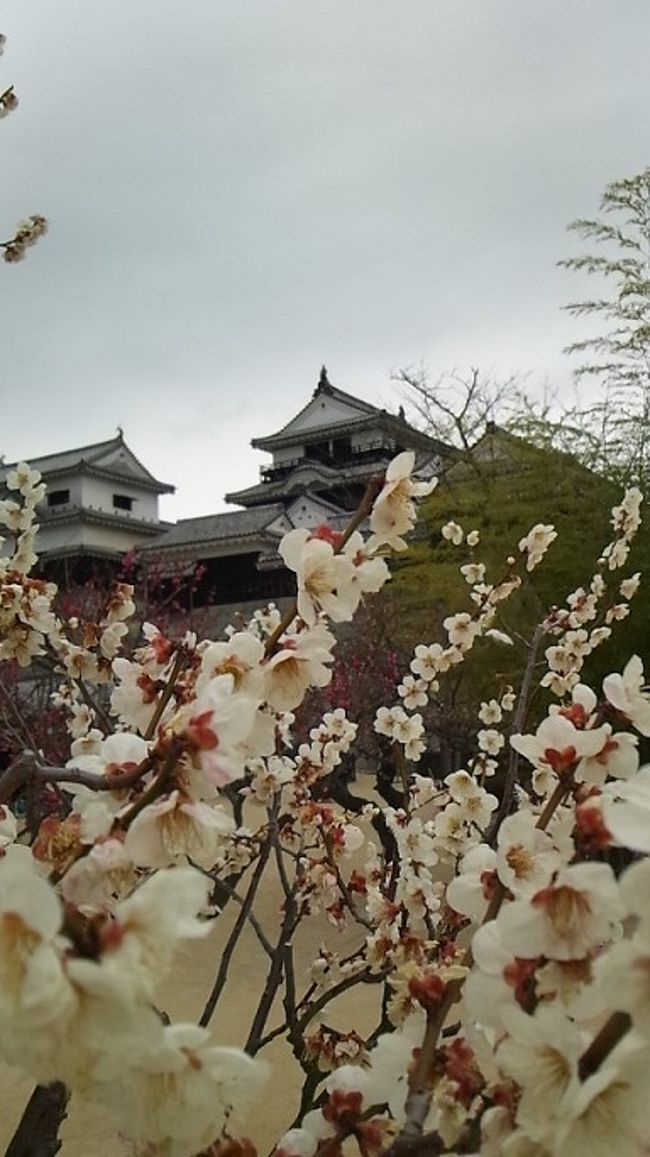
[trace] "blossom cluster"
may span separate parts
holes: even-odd
[[[8,263],[17,263],[25,257],[27,249],[32,247],[47,232],[48,223],[45,217],[39,214],[33,214],[20,222],[16,228],[13,236],[7,241],[2,243],[3,255],[3,260]],[[17,102],[12,94],[11,99],[5,94],[3,103],[0,97],[0,106],[5,110],[15,107]]]
[[[640,1157],[648,1138],[647,1067],[650,1056],[650,861],[650,769],[641,767],[639,739],[650,735],[650,696],[640,655],[593,687],[583,680],[585,659],[615,626],[639,586],[638,574],[620,579],[640,518],[640,494],[630,490],[612,513],[613,533],[590,582],[545,616],[529,645],[520,688],[497,682],[476,710],[474,752],[464,766],[421,774],[430,746],[429,714],[442,685],[487,640],[510,644],[500,613],[556,539],[553,526],[539,523],[520,539],[496,578],[473,552],[460,569],[468,590],[468,607],[445,617],[440,638],[418,644],[390,703],[377,707],[374,726],[392,761],[392,784],[355,795],[345,778],[359,726],[338,707],[293,739],[305,697],[330,683],[334,658],[333,624],[345,622],[390,578],[385,553],[400,549],[433,482],[413,479],[414,455],[402,452],[374,484],[346,531],[295,529],[284,537],[279,551],[296,578],[296,602],[285,614],[268,607],[214,639],[175,637],[146,622],[136,637],[134,589],[116,582],[93,621],[57,614],[55,585],[32,576],[37,512],[45,491],[39,475],[23,463],[7,476],[0,521],[8,532],[0,561],[0,659],[18,669],[17,700],[40,662],[54,678],[53,702],[66,718],[70,749],[62,767],[50,765],[39,751],[19,752],[0,780],[0,1057],[45,1083],[61,1080],[74,1095],[103,1103],[143,1152],[173,1157],[255,1151],[235,1133],[267,1074],[258,1053],[282,1031],[306,1077],[299,1116],[276,1144],[280,1157],[326,1157],[352,1138],[364,1157],[416,1148],[423,1136],[433,1152],[572,1157],[609,1151]],[[226,963],[247,920],[269,960],[269,971],[244,1051],[215,1044],[207,1027],[224,985],[220,966],[200,1024],[170,1023],[157,1006],[179,942],[203,940],[231,899],[240,913],[228,944]],[[330,1024],[325,1010],[355,984],[382,993],[376,1031]],[[273,869],[282,894],[275,944],[254,912],[260,880]],[[314,920],[325,938],[304,980],[295,969],[294,944],[301,923]],[[449,520],[441,533],[450,546],[477,550],[480,534]],[[23,792],[45,787],[44,812],[31,827],[22,819]],[[541,686],[550,702],[537,716],[530,710],[535,671],[545,645]],[[283,1026],[269,1029],[270,1012],[282,985]],[[345,928],[345,954],[335,938]]]

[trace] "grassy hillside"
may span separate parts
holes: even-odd
[[[566,596],[580,585],[589,585],[600,552],[611,537],[610,508],[621,498],[615,486],[589,472],[568,455],[539,450],[499,429],[482,439],[474,463],[459,460],[431,497],[422,503],[418,531],[409,551],[395,561],[389,614],[413,640],[445,642],[442,619],[452,612],[471,608],[469,588],[458,569],[469,560],[487,563],[487,583],[500,580],[508,554],[517,554],[517,542],[538,522],[553,524],[559,534],[543,561],[525,580],[523,587],[505,604],[495,625],[528,637],[539,618],[551,605],[564,603]],[[594,653],[584,671],[597,680],[607,671],[620,668],[633,651],[642,655],[650,668],[650,621],[647,590],[643,586],[632,603],[632,613],[626,621],[616,624],[613,638]],[[525,657],[524,645],[508,648],[483,641],[463,677],[474,695],[496,668],[506,680],[515,676]],[[650,529],[644,528],[633,546],[628,566],[614,576],[614,584],[637,570],[647,573],[650,584]],[[478,529],[481,542],[473,552],[464,544],[456,548],[442,537],[441,527],[452,518],[467,532]]]

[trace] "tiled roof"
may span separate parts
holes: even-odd
[[[266,436],[253,438],[250,444],[255,448],[271,450],[302,443],[307,443],[316,439],[350,433],[376,427],[381,428],[391,433],[398,443],[442,453],[449,449],[437,439],[432,438],[406,421],[402,407],[399,415],[393,414],[330,384],[324,366],[320,380],[310,400],[282,427],[274,433]],[[306,428],[300,427],[300,419],[310,408],[318,397],[328,397],[340,402],[351,411],[347,416],[340,416],[331,421]]]
[[[237,492],[232,492],[225,495],[225,501],[247,505],[259,502],[277,501],[282,498],[288,499],[302,491],[317,494],[319,486],[324,489],[333,490],[343,488],[353,482],[362,483],[373,475],[386,468],[394,454],[387,450],[380,460],[341,465],[337,468],[308,459],[302,461],[283,477],[260,482]],[[421,471],[425,471],[432,459],[431,455],[421,455],[416,452],[416,475]]]
[[[211,542],[259,535],[276,519],[284,514],[284,505],[275,503],[237,511],[220,513],[181,520],[172,526],[164,533],[158,536],[154,542],[141,549],[154,551],[170,548],[176,548],[204,542]]]
[[[96,459],[115,449],[120,445],[121,439],[120,434],[104,442],[92,444],[69,450],[36,457],[31,456],[24,459],[32,468],[44,473],[66,470],[76,467],[82,462],[91,463]],[[2,469],[8,471],[18,464],[2,462]]]
[[[174,493],[175,487],[157,480],[141,462],[125,442],[122,433],[118,434],[109,440],[47,455],[24,458],[32,468],[40,471],[46,479],[51,475],[76,471],[83,465],[112,477],[130,477],[163,493]],[[111,463],[104,465],[102,460],[110,453],[121,448],[126,452],[127,458],[118,465]],[[0,475],[15,467],[17,463],[0,462]]]
[[[355,397],[328,382],[324,388],[321,380],[309,401],[279,430],[273,434],[262,438],[255,438],[251,441],[253,446],[283,438],[286,432],[309,407],[314,399],[319,393],[323,393],[353,407],[359,414],[360,419],[364,414],[368,416],[379,415],[382,411],[370,403]]]

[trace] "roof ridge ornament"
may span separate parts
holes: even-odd
[[[328,378],[326,365],[325,367],[324,363],[321,367],[318,384],[314,392],[314,396],[320,392],[331,394],[333,393],[333,387]]]

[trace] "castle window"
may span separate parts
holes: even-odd
[[[328,463],[331,457],[330,450],[330,444],[328,440],[313,442],[307,446],[307,457],[313,461],[317,461],[323,463]]]
[[[350,437],[341,437],[334,440],[332,449],[333,453],[332,455],[335,462],[340,462],[349,460],[352,455],[352,443]]]
[[[134,499],[128,496],[117,494],[113,494],[113,505],[115,509],[127,511],[132,511]]]
[[[69,489],[50,491],[47,495],[47,501],[48,507],[55,507],[64,505],[70,503],[70,493]]]

